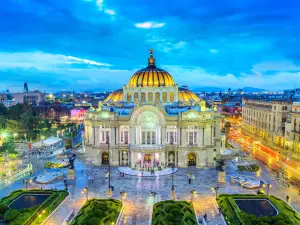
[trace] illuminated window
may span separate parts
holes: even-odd
[[[174,102],[175,98],[174,97],[174,92],[171,92],[170,95],[170,101],[173,102]]]
[[[146,94],[143,92],[141,95],[141,101],[146,101]]]
[[[167,100],[167,93],[165,91],[163,94],[163,102],[167,102],[168,98]]]
[[[155,101],[160,101],[160,94],[161,93],[157,92],[155,94]]]
[[[127,94],[127,101],[129,102],[133,101],[131,99],[131,93],[129,91]]]
[[[153,93],[151,92],[149,93],[148,94],[148,101],[153,101]]]
[[[134,101],[138,101],[139,100],[138,97],[138,93],[136,91],[134,94]]]

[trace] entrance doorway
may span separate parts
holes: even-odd
[[[196,157],[194,153],[190,153],[188,156],[188,166],[196,166]]]
[[[152,157],[152,155],[150,154],[145,154],[144,157],[144,162],[146,162],[151,163]]]
[[[109,154],[105,152],[103,153],[102,154],[102,164],[108,164],[109,160]]]

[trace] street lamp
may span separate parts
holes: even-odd
[[[88,187],[85,187],[82,193],[86,193],[86,198],[88,202]]]
[[[121,191],[120,194],[121,201],[123,202],[124,199],[125,201],[127,194],[127,192],[125,191]]]
[[[174,184],[174,162],[172,165],[172,184],[171,193],[171,197],[172,199],[176,199],[176,194]]]
[[[269,194],[270,189],[272,186],[269,182],[267,185],[267,197]]]
[[[191,201],[193,204],[194,197],[198,195],[197,194],[196,190],[192,190],[190,191],[191,197]]]
[[[110,163],[110,154],[109,150],[110,152],[109,146],[110,148],[109,143],[110,145],[109,140],[110,142],[109,137],[110,136],[107,136],[108,152],[108,167],[109,171],[108,174],[109,172],[108,176],[109,174],[108,179],[108,185],[107,196],[111,197],[113,193],[111,186],[111,182],[110,184],[111,178]]]
[[[28,189],[27,185],[28,181],[27,179],[24,180],[25,184],[25,189],[27,190]]]
[[[215,186],[217,187],[213,187],[212,190],[212,191],[216,193],[216,199],[217,197],[219,186]]]

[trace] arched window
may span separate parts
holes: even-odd
[[[155,94],[155,101],[160,101],[160,94],[161,93],[157,92]]]
[[[133,101],[131,99],[131,93],[129,91],[127,94],[127,101],[129,102]]]
[[[174,92],[170,92],[170,101],[173,102],[174,102],[175,98],[174,100]]]
[[[146,95],[143,91],[143,93],[141,93],[141,101],[146,101]]]
[[[163,94],[163,102],[167,102],[168,101],[167,97],[167,93],[165,91]]]
[[[153,94],[154,93],[150,92],[148,94],[148,101],[153,101]]]
[[[138,97],[138,93],[136,91],[134,94],[134,101],[138,101],[139,100]]]

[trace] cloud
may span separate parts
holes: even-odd
[[[29,68],[48,69],[69,68],[73,68],[72,64],[76,64],[77,68],[84,68],[88,65],[100,67],[104,67],[111,66],[110,64],[95,61],[76,57],[72,56],[68,56],[59,54],[53,54],[41,52],[16,52],[12,53],[0,52],[0,69]]]
[[[220,51],[217,49],[209,49],[209,52],[213,54],[218,53]]]
[[[109,9],[105,9],[104,12],[108,14],[113,16],[114,15],[117,13],[113,10]]]
[[[147,22],[139,23],[135,23],[135,27],[144,29],[159,28],[164,26],[166,24],[164,23],[149,22],[151,21]]]
[[[103,6],[104,0],[97,0],[96,3],[97,6],[100,11],[102,11],[104,6],[104,4]]]

